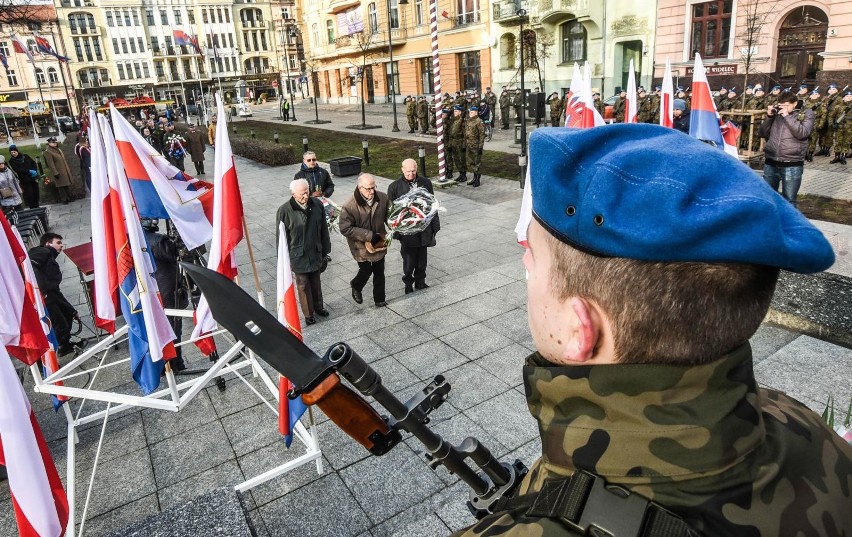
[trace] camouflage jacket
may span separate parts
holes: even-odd
[[[496,109],[498,101],[498,98],[496,94],[492,92],[487,92],[484,97],[485,101],[492,110]]]
[[[703,366],[644,365],[554,366],[535,354],[528,357],[523,372],[529,409],[539,424],[543,453],[519,487],[518,495],[540,490],[545,480],[571,475],[576,468],[587,470],[654,501],[672,511],[703,536],[852,536],[852,448],[822,422],[818,415],[782,393],[756,387],[749,344],[745,344],[726,355]],[[526,517],[526,509],[493,514],[458,534],[468,537],[489,535],[540,536],[578,535],[555,519]]]
[[[463,116],[453,116],[450,120],[448,130],[449,144],[451,148],[463,148],[465,145],[465,126],[466,122]]]
[[[465,147],[469,149],[476,148],[482,149],[485,141],[485,126],[481,119],[477,116],[467,118],[464,128],[465,132]]]
[[[501,110],[509,108],[511,106],[512,100],[508,93],[504,92],[505,93],[501,93],[499,100],[499,105]]]

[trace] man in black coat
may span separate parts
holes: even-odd
[[[437,214],[424,231],[410,235],[398,235],[403,263],[403,275],[402,279],[405,284],[405,293],[409,294],[416,289],[424,289],[430,286],[426,285],[427,248],[435,245],[435,237],[440,228],[439,218]],[[412,159],[405,159],[402,164],[402,176],[390,185],[387,192],[389,201],[392,202],[416,188],[421,187],[434,194],[432,182],[428,179],[417,174],[417,162]]]
[[[155,270],[154,275],[164,308],[184,309],[188,304],[187,290],[178,268],[179,250],[175,241],[166,235],[159,232],[158,220],[145,218],[141,220],[147,244],[155,263]],[[176,372],[184,370],[186,366],[182,357],[182,347],[175,346],[176,358],[170,361],[172,370]],[[182,316],[169,317],[170,324],[177,338],[175,342],[180,342],[182,331]]]
[[[34,270],[39,287],[44,297],[45,303],[59,346],[57,351],[60,356],[73,352],[76,347],[85,347],[85,342],[71,339],[71,331],[73,319],[79,319],[77,310],[70,304],[59,288],[63,278],[61,268],[56,260],[64,247],[62,236],[55,233],[46,233],[39,239],[39,246],[31,248],[28,253]]]
[[[319,196],[330,197],[334,191],[334,184],[328,171],[318,165],[317,159],[314,152],[308,151],[303,154],[303,162],[300,171],[295,174],[294,179],[305,179],[308,183],[310,196]]]
[[[324,308],[320,276],[331,248],[329,233],[322,202],[315,197],[311,197],[308,182],[304,179],[294,179],[290,185],[291,198],[278,209],[276,217],[276,236],[280,228],[279,223],[283,223],[286,234],[291,266],[300,303],[306,324],[310,325],[316,323],[315,314],[326,318],[330,313]]]

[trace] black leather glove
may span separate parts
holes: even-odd
[[[371,239],[371,244],[375,245],[379,243],[381,240],[381,236],[377,233],[374,232]]]

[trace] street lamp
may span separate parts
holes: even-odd
[[[392,101],[393,119],[393,123],[392,132],[399,132],[400,130],[398,126],[397,116],[396,101],[395,97],[396,93],[396,83],[394,71],[392,35],[391,15],[390,6],[391,0],[387,0],[386,5],[387,10],[388,28],[389,55],[390,67],[390,82],[389,80],[390,96]],[[408,0],[398,0],[397,6],[408,4]],[[398,12],[398,27],[399,25],[400,18]]]
[[[527,160],[527,150],[526,121],[525,114],[526,110],[525,95],[525,82],[524,73],[525,69],[524,58],[525,41],[524,40],[524,20],[527,14],[526,9],[518,9],[517,14],[520,18],[520,88],[522,97],[520,139],[521,149],[521,153],[519,157],[519,163],[521,167],[521,176],[520,187],[524,188]]]
[[[290,26],[289,19],[285,19],[284,26],[284,30],[286,38],[285,41],[285,54],[286,74],[287,78],[286,82],[288,91],[290,96],[290,110],[292,117],[292,121],[296,121],[294,101],[290,76],[289,59],[289,48],[292,26]]]

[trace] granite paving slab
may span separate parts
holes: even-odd
[[[474,360],[489,353],[510,345],[512,341],[498,332],[482,324],[477,324],[472,326],[441,337],[441,340],[463,354],[469,359]]]
[[[396,356],[398,361],[421,380],[431,382],[435,375],[442,373],[468,362],[466,357],[443,341],[435,339],[412,348]]]
[[[227,460],[235,458],[235,454],[221,423],[214,421],[186,431],[179,435],[170,437],[160,442],[151,444],[149,448],[152,460],[156,462],[154,469],[157,487],[166,487],[221,464]]]
[[[84,530],[86,536],[102,536],[112,532],[117,528],[128,525],[137,521],[156,514],[160,512],[157,494],[151,494],[137,500],[113,509],[106,513],[88,519],[85,523]],[[78,532],[81,524],[77,522]],[[14,533],[9,534],[1,533],[3,535],[14,535]]]
[[[207,391],[203,390],[179,412],[172,412],[149,409],[142,410],[144,427],[149,443],[153,444],[160,441],[180,434],[195,428],[201,425],[215,421],[216,413]]]
[[[537,423],[531,419],[524,396],[516,390],[509,390],[462,412],[484,429],[491,432],[501,443],[511,450],[516,448],[530,441],[538,435]]]
[[[476,364],[489,372],[498,379],[512,387],[517,387],[523,385],[523,377],[522,368],[526,357],[531,353],[530,349],[514,342],[513,344],[488,354],[476,360]]]
[[[225,487],[233,487],[238,484],[246,480],[236,460],[229,460],[224,463],[174,484],[163,488],[159,488],[157,494],[161,510],[168,509],[188,502],[200,495]],[[254,507],[253,500],[249,497],[245,502],[248,508]]]
[[[295,438],[289,450],[281,440],[252,452],[238,458],[239,466],[246,480],[251,479],[267,471],[291,461],[305,454],[305,449]],[[252,499],[244,502],[250,506],[262,506],[294,490],[322,477],[317,471],[316,464],[314,462],[299,467],[283,476],[269,481],[250,490],[244,497]],[[329,472],[328,460],[324,460],[323,465],[325,474]],[[234,481],[231,486],[238,485]]]
[[[750,344],[752,348],[753,364],[757,364],[769,357],[801,335],[784,328],[767,324],[763,324],[758,329],[756,333],[750,339]]]
[[[260,446],[265,446],[280,440],[280,434],[278,430],[278,417],[267,404],[257,404],[253,406],[234,414],[222,418],[221,423],[227,435],[232,448],[238,457],[255,450]],[[273,406],[277,409],[277,403],[273,401]]]
[[[109,512],[124,505],[156,492],[157,488],[154,478],[154,460],[150,455],[147,449],[140,449],[107,462],[99,463],[93,487],[88,516],[93,517]],[[77,481],[76,494],[78,498],[85,499],[90,477],[90,470],[81,470],[76,472]],[[157,461],[156,464],[161,466],[167,463],[163,461]]]

